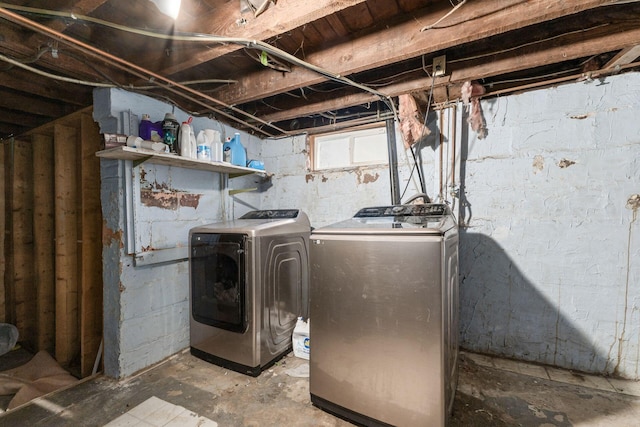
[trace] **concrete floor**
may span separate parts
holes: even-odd
[[[148,425],[221,427],[232,426],[350,426],[351,424],[313,407],[309,399],[308,378],[303,377],[307,362],[289,355],[255,379],[210,364],[194,357],[185,351],[146,371],[120,382],[99,375],[67,389],[55,392],[0,415],[0,426],[103,426]],[[450,423],[451,427],[486,426],[640,426],[640,383],[579,375],[566,371],[466,353],[461,353],[459,384]]]

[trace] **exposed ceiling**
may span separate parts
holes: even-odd
[[[23,0],[0,3],[0,140],[17,135],[92,104],[93,86],[113,85],[165,100],[194,115],[210,116],[263,137],[285,135],[307,129],[322,129],[387,117],[397,104],[397,95],[412,92],[432,95],[432,103],[444,103],[459,98],[462,83],[473,79],[485,87],[488,96],[568,81],[594,79],[640,66],[640,1],[626,0],[290,0],[183,0],[180,15],[176,21],[160,13],[150,0]],[[444,75],[434,77],[434,58],[445,56]]]

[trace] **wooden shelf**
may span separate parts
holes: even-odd
[[[249,174],[267,174],[264,170],[242,167],[223,162],[213,162],[195,159],[185,158],[175,154],[160,153],[149,150],[134,148],[127,146],[119,146],[97,152],[96,156],[109,159],[131,160],[138,164],[145,162],[170,166],[174,166],[193,169],[210,171],[228,174],[231,178]]]

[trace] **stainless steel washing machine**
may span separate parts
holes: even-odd
[[[298,209],[252,211],[235,220],[216,223],[190,229],[190,345],[192,354],[205,360],[236,371],[255,376],[271,365],[291,349],[291,336],[298,317],[308,317],[309,260],[308,255],[309,236],[311,228],[307,215]]]
[[[314,230],[311,235],[310,252],[310,334],[312,346],[310,356],[310,391],[312,403],[322,409],[366,426],[446,426],[453,401],[457,380],[458,334],[458,231],[456,221],[449,208],[442,204],[422,204],[375,207],[362,209],[350,220]]]

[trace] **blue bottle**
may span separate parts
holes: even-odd
[[[243,146],[240,141],[240,133],[235,133],[234,137],[228,141],[223,145],[223,149],[225,161],[227,161],[234,165],[246,167],[246,152]]]

